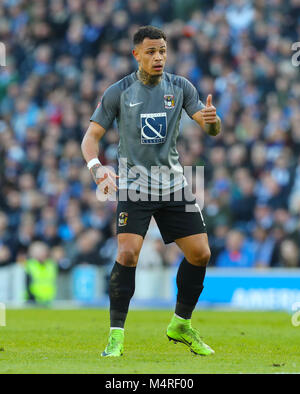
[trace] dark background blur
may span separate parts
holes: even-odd
[[[138,68],[131,54],[133,34],[140,25],[151,24],[164,29],[168,37],[168,54],[167,71],[185,76],[196,86],[203,102],[209,93],[213,93],[213,102],[223,122],[223,133],[216,138],[207,137],[187,116],[183,116],[178,147],[183,165],[205,165],[205,206],[204,211],[212,254],[211,266],[234,267],[299,267],[300,219],[300,126],[300,91],[299,68],[292,65],[292,43],[300,40],[300,0],[222,0],[218,1],[204,0],[146,0],[48,0],[1,0],[0,5],[0,41],[6,45],[7,56],[6,67],[0,67],[0,266],[8,265],[14,262],[23,263],[30,257],[30,246],[36,241],[47,243],[49,256],[63,272],[81,263],[110,266],[114,262],[116,250],[115,229],[115,203],[101,203],[96,199],[95,188],[80,151],[80,143],[89,124],[89,119],[105,89],[111,84]],[[176,245],[164,246],[153,222],[143,248],[152,252],[141,254],[141,264],[168,266],[176,264],[180,256]],[[101,163],[117,167],[118,131],[112,127],[101,141]]]

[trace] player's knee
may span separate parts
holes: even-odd
[[[211,257],[211,253],[209,248],[205,248],[205,249],[198,250],[196,251],[190,256],[189,261],[192,264],[197,266],[201,266],[203,267],[207,266]]]
[[[131,249],[133,250],[122,249],[124,250],[119,251],[117,261],[122,265],[132,267],[136,266],[138,261],[138,254],[135,250]]]

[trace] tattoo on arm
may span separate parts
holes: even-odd
[[[99,164],[97,164],[93,166],[90,171],[91,171],[92,176],[95,182],[97,183],[98,179],[97,175],[98,169],[102,166]]]

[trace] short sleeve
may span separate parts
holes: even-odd
[[[93,114],[90,119],[90,121],[93,121],[101,125],[105,130],[109,129],[114,120],[117,116],[119,111],[120,95],[120,91],[117,85],[112,85],[105,91]]]
[[[191,118],[197,112],[205,107],[204,105],[199,98],[199,97],[198,93],[196,89],[187,79],[183,78],[183,107],[187,113]]]

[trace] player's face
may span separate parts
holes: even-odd
[[[149,75],[153,76],[158,75],[156,76],[162,75],[165,66],[167,55],[167,49],[165,40],[163,38],[159,39],[153,39],[145,38],[141,44],[137,45],[133,52],[134,55],[139,64],[139,67],[146,71]]]

